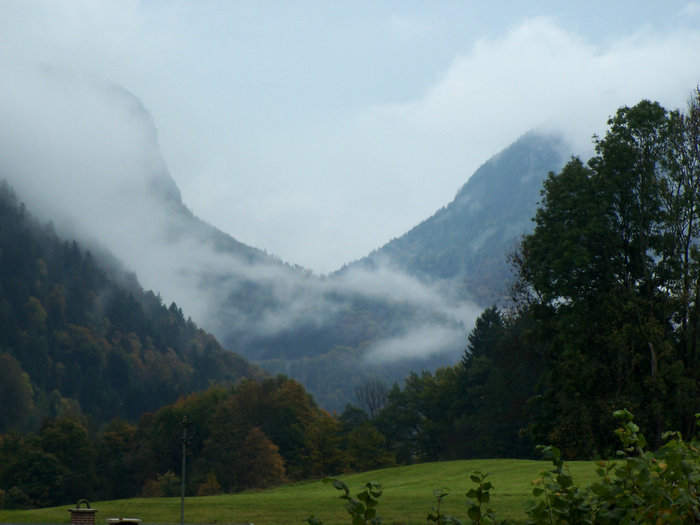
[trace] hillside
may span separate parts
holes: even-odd
[[[237,354],[224,350],[214,337],[200,329],[174,302],[167,307],[159,295],[142,289],[133,275],[126,273],[112,256],[102,251],[87,252],[77,242],[60,239],[51,225],[43,226],[33,218],[6,183],[0,184],[0,349],[1,373],[0,405],[5,406],[0,417],[0,431],[16,428],[35,428],[44,417],[70,413],[87,416],[99,425],[116,417],[135,420],[143,414],[175,401],[179,396],[208,387],[213,382],[233,382],[241,378],[261,375],[261,371]]]
[[[355,264],[371,267],[388,260],[398,268],[421,279],[450,281],[458,286],[460,296],[472,298],[483,307],[500,301],[510,278],[507,257],[523,234],[533,230],[532,219],[547,172],[559,170],[569,154],[561,136],[530,131],[479,167],[459,191],[452,202],[399,238],[394,239]]]
[[[422,524],[426,522],[425,517],[435,506],[433,491],[436,487],[447,487],[453,491],[443,502],[442,512],[461,518],[466,518],[465,492],[474,486],[468,476],[475,470],[491,473],[489,479],[493,483],[488,506],[495,509],[499,518],[522,523],[527,519],[522,505],[532,496],[531,482],[543,470],[551,467],[551,463],[543,461],[486,459],[427,463],[338,476],[348,485],[354,496],[369,481],[381,483],[384,490],[377,507],[379,515],[385,523],[401,523]],[[266,490],[250,491],[243,493],[201,497],[188,497],[185,509],[186,523],[252,522],[264,525],[277,525],[281,523],[304,523],[311,513],[328,525],[349,523],[350,518],[336,489],[320,480],[307,483],[295,483]],[[179,498],[140,498],[129,500],[106,501],[93,504],[102,516],[117,516],[127,507],[130,513],[148,522],[168,521],[176,523],[180,515]],[[22,511],[0,511],[0,521],[12,523],[58,523],[65,518],[65,507],[60,507]],[[595,465],[592,461],[569,463],[571,473],[578,484],[583,486],[596,480]]]

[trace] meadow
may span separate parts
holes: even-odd
[[[493,483],[490,507],[494,508],[499,517],[519,522],[525,521],[523,503],[531,497],[531,483],[542,470],[551,468],[551,463],[543,461],[501,459],[497,460],[465,460],[419,464],[339,476],[356,494],[367,481],[383,484],[384,493],[380,498],[378,513],[384,524],[406,525],[426,523],[426,516],[435,505],[433,489],[448,487],[452,492],[443,501],[441,511],[466,520],[466,492],[474,486],[468,475],[475,470],[491,473],[488,479]],[[317,480],[285,485],[262,491],[251,491],[235,494],[187,498],[185,506],[185,522],[191,524],[224,524],[253,523],[257,525],[303,524],[312,514],[327,525],[346,524],[350,521],[339,492],[330,485]],[[104,523],[109,517],[137,517],[145,523],[180,523],[180,498],[136,498],[127,500],[91,502],[92,507],[98,509],[96,523]],[[0,510],[0,523],[70,523],[70,504],[58,507],[23,511]],[[594,462],[569,462],[571,472],[578,486],[585,486],[596,479]]]

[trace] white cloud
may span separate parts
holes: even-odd
[[[441,354],[449,354],[450,361],[454,362],[458,357],[465,344],[463,330],[431,324],[425,324],[412,329],[400,336],[377,342],[369,347],[364,357],[365,362],[372,364],[397,362],[408,359],[416,359],[434,357]]]
[[[331,114],[323,123],[271,137],[270,157],[285,160],[271,168],[262,166],[261,173],[277,182],[253,200],[241,195],[239,211],[232,211],[235,224],[248,224],[263,240],[258,242],[287,259],[325,272],[362,255],[405,231],[446,203],[477,166],[530,128],[541,126],[563,130],[573,144],[572,153],[590,152],[590,136],[603,132],[607,118],[623,104],[634,104],[643,98],[657,99],[671,108],[682,106],[700,75],[691,64],[700,63],[700,30],[680,30],[674,34],[660,34],[646,28],[600,45],[563,29],[555,19],[541,17],[525,20],[498,37],[480,39],[467,52],[459,53],[424,96],[409,103],[378,104],[356,109],[340,118]],[[285,206],[270,206],[272,213],[259,205],[264,198],[271,202],[286,202]],[[274,171],[285,175],[276,179]]]
[[[406,39],[413,39],[426,36],[433,32],[435,29],[431,24],[413,17],[398,15],[390,16],[389,23],[389,27],[399,38]]]
[[[700,3],[696,2],[689,2],[681,12],[682,17],[690,17],[695,18],[700,17]]]
[[[451,66],[423,98],[412,103],[373,108],[366,116],[378,128],[382,122],[391,122],[392,131],[412,129],[435,154],[457,159],[456,152],[463,152],[463,163],[481,161],[480,152],[491,153],[501,145],[505,145],[528,129],[546,124],[562,128],[580,144],[588,142],[591,135],[602,130],[608,117],[621,105],[637,103],[641,98],[657,99],[672,107],[681,106],[700,75],[690,64],[700,63],[700,31],[663,35],[643,32],[624,37],[603,48],[587,43],[579,36],[566,32],[553,19],[540,17],[526,20],[500,38],[478,40],[469,53],[457,56]],[[459,171],[458,165],[452,165],[451,172]]]
[[[153,114],[166,160],[192,211],[241,240],[318,271],[327,272],[361,256],[408,229],[448,202],[477,166],[529,129],[541,125],[564,127],[579,151],[589,146],[589,138],[619,106],[650,97],[672,107],[681,106],[700,79],[694,64],[700,63],[700,31],[692,21],[698,4],[636,5],[630,14],[601,2],[588,9],[514,2],[499,16],[486,16],[481,6],[452,3],[426,7],[396,3],[369,3],[349,8],[331,4],[288,5],[249,3],[62,2],[23,0],[0,4],[0,66],[4,78],[10,78],[10,64],[45,63],[111,80],[137,94]],[[599,38],[603,26],[619,28]]]

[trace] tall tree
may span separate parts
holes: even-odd
[[[600,424],[607,425],[611,409],[626,406],[638,413],[649,434],[658,442],[661,427],[669,423],[670,392],[684,381],[678,370],[686,365],[676,351],[679,289],[689,299],[690,250],[687,264],[678,264],[683,245],[691,246],[698,239],[691,230],[694,201],[691,177],[681,169],[689,164],[679,160],[673,139],[689,130],[678,115],[669,114],[658,103],[643,101],[633,107],[623,107],[608,121],[609,129],[603,139],[596,139],[596,155],[585,165],[574,157],[559,174],[551,174],[545,183],[542,202],[535,217],[535,231],[523,240],[521,252],[516,259],[520,280],[530,291],[528,307],[536,320],[535,336],[546,345],[545,394],[542,398],[541,436],[559,443],[568,454],[582,456],[603,452],[610,444],[598,438],[609,435]]]
[[[24,371],[18,361],[8,353],[0,353],[0,405],[2,409],[0,413],[0,432],[5,432],[11,429],[21,430],[25,420],[33,408],[32,389],[29,377]]]
[[[370,418],[374,418],[384,406],[387,400],[388,388],[384,382],[375,377],[365,381],[360,385],[355,388],[355,395],[360,407],[366,411]]]
[[[678,335],[680,356],[691,377],[676,389],[679,404],[676,408],[685,422],[682,427],[686,435],[693,435],[695,426],[695,419],[692,415],[692,400],[697,399],[700,377],[696,371],[698,366],[698,341],[700,325],[700,250],[697,242],[700,237],[700,89],[696,88],[689,101],[686,113],[675,111],[670,114],[669,149],[665,164],[669,176],[664,180],[663,195],[669,230],[676,251],[677,275],[673,291],[676,299],[674,322],[679,326]]]

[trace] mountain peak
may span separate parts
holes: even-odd
[[[457,193],[452,202],[402,236],[391,241],[355,264],[370,266],[381,260],[388,260],[394,266],[422,279],[455,281],[459,294],[469,296],[484,306],[496,301],[505,290],[509,274],[506,257],[520,237],[531,229],[531,218],[535,211],[543,181],[549,172],[560,168],[565,162],[567,148],[561,136],[553,133],[530,131],[480,166]]]

